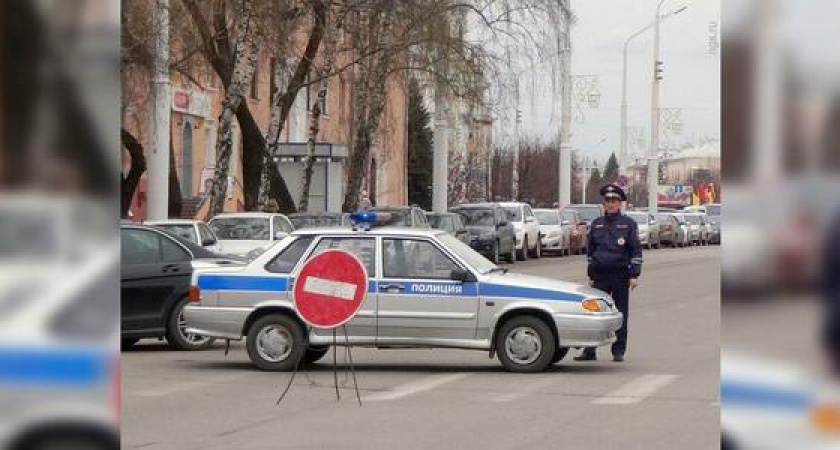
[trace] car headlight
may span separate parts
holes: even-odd
[[[606,312],[611,309],[608,303],[604,299],[596,298],[588,298],[581,301],[581,306],[586,310],[592,312]]]

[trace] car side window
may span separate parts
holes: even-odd
[[[290,273],[311,243],[314,237],[309,236],[304,236],[298,238],[290,244],[265,266],[266,271],[273,273]]]
[[[383,257],[384,277],[389,278],[422,279],[451,279],[451,271],[460,267],[430,241],[410,239],[384,239],[383,244]]]
[[[371,238],[324,237],[318,243],[310,255],[310,258],[315,255],[325,250],[334,249],[344,250],[349,252],[361,260],[370,278],[375,276],[375,259],[376,251],[375,240]]]
[[[168,238],[159,235],[162,262],[177,262],[190,261],[192,258],[190,254],[180,245]]]
[[[287,233],[291,233],[294,231],[294,227],[292,223],[285,217],[279,217],[280,221],[280,225],[282,230]]]
[[[529,205],[525,205],[524,208],[526,217],[531,218],[535,217],[534,216],[533,212],[530,206]]]
[[[139,229],[123,229],[121,232],[121,254],[122,262],[128,264],[150,264],[162,262],[159,235],[151,231]]]

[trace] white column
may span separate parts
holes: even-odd
[[[439,213],[445,212],[448,208],[447,203],[448,181],[448,149],[449,131],[446,119],[443,105],[444,101],[442,95],[440,86],[435,86],[435,107],[434,138],[433,165],[433,189],[432,208],[434,212]]]
[[[171,89],[171,84],[169,74],[169,0],[156,0],[156,4],[154,16],[156,33],[155,48],[155,57],[152,84],[152,105],[150,129],[151,152],[148,167],[148,195],[147,220],[159,220],[168,218],[170,145]]]
[[[657,71],[660,54],[659,44],[660,40],[660,8],[665,0],[661,0],[657,7],[654,25],[654,48],[653,63],[651,105],[651,134],[647,173],[648,181],[648,208],[651,213],[657,213],[658,199],[657,195],[658,187],[658,158],[659,136],[659,90],[660,82]]]
[[[562,16],[563,36],[560,46],[561,56],[561,112],[559,160],[558,187],[558,203],[561,208],[571,203],[571,188],[572,184],[571,173],[571,121],[572,99],[571,52],[571,0],[562,0],[561,5],[563,12]]]

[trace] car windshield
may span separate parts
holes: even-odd
[[[627,216],[631,218],[639,224],[646,224],[647,222],[647,214],[641,213],[626,213]]]
[[[493,209],[487,208],[461,208],[452,210],[460,215],[461,215],[466,226],[494,226],[495,224]]]
[[[573,208],[576,209],[584,221],[590,222],[597,218],[601,216],[601,211],[599,207],[595,206],[577,206]]]
[[[218,237],[223,240],[271,240],[270,226],[270,222],[268,218],[254,217],[223,217],[212,219],[208,224]]]
[[[189,241],[194,243],[198,243],[196,235],[194,226],[190,224],[157,224],[156,227],[163,229],[172,234]]]
[[[502,208],[508,213],[509,221],[516,222],[522,222],[521,208],[517,206],[511,206]]]
[[[705,205],[707,213],[710,216],[720,216],[721,214],[721,205],[719,204],[707,204],[709,205]]]
[[[293,215],[289,217],[295,229],[299,229],[323,227],[340,227],[342,224],[342,215],[325,215]]]
[[[453,236],[448,234],[443,234],[437,237],[445,247],[465,261],[481,274],[485,274],[498,267],[469,246]]]
[[[534,212],[538,220],[541,225],[559,225],[559,216],[556,210],[535,210]]]

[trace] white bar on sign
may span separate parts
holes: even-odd
[[[308,293],[323,295],[338,298],[343,300],[352,301],[355,297],[357,286],[354,284],[311,276],[306,279],[303,290]]]

